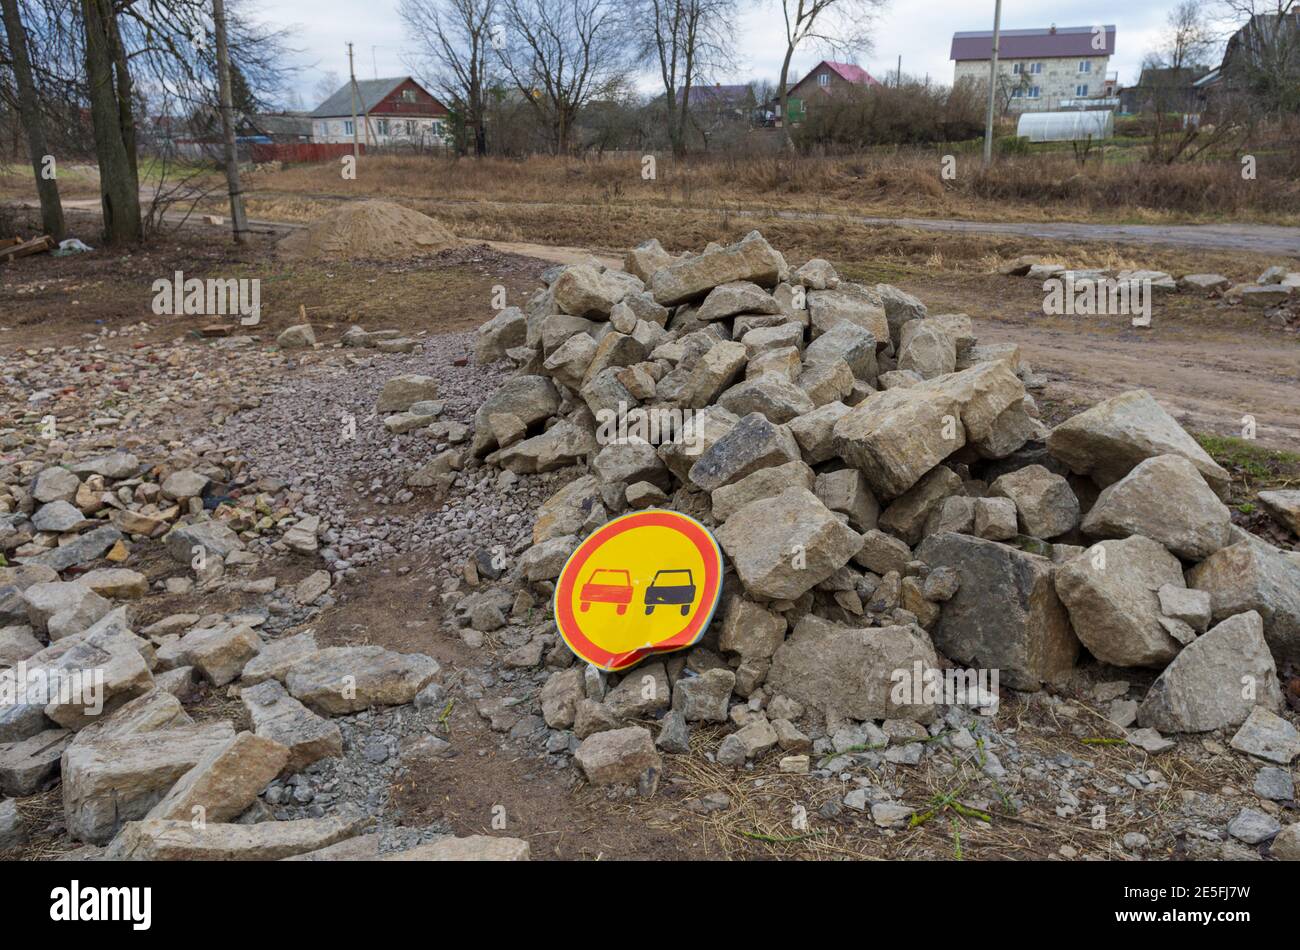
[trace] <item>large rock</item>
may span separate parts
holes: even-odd
[[[606,318],[616,304],[622,300],[632,288],[628,282],[617,278],[612,274],[599,271],[593,266],[585,264],[576,264],[565,268],[552,286],[555,304],[563,313],[586,318]]]
[[[474,431],[471,449],[474,454],[481,457],[496,446],[496,437],[488,420],[495,414],[514,414],[527,426],[532,426],[555,414],[559,408],[559,394],[551,381],[542,376],[519,376],[511,379],[482,403],[475,414]]]
[[[188,820],[151,819],[130,822],[113,841],[105,855],[111,861],[272,861],[319,850],[355,835],[363,825],[362,820],[349,817],[332,817],[240,824],[207,823],[199,827]]]
[[[75,734],[73,745],[85,745],[115,739],[123,738],[145,732],[193,724],[192,720],[176,697],[160,688],[155,688],[122,705],[110,714],[103,716]]]
[[[1080,527],[1091,537],[1118,538],[1140,535],[1153,539],[1186,560],[1202,560],[1230,543],[1230,512],[1209,487],[1193,464],[1180,455],[1161,455],[1141,461],[1127,476],[1103,489]]]
[[[845,321],[838,324],[815,339],[804,349],[803,361],[810,366],[841,358],[849,367],[855,378],[868,382],[874,382],[878,374],[877,351],[877,340],[871,332],[856,324]]]
[[[600,482],[594,475],[584,475],[568,483],[553,495],[537,509],[532,538],[534,545],[559,536],[576,535],[591,515],[594,506],[601,504]]]
[[[669,306],[700,299],[717,286],[737,281],[748,281],[764,287],[773,287],[778,281],[786,265],[783,257],[768,244],[757,231],[752,231],[742,241],[727,247],[680,260],[656,271],[651,278],[651,290],[656,302]]]
[[[489,461],[517,474],[539,474],[574,464],[596,450],[598,446],[594,430],[574,420],[562,419],[542,433],[509,446],[490,457]]]
[[[585,697],[584,670],[576,666],[552,673],[541,690],[540,699],[543,717],[547,725],[553,729],[567,729],[573,726],[577,706]]]
[[[1265,638],[1279,663],[1300,663],[1300,564],[1257,540],[1244,540],[1222,549],[1189,571],[1187,581],[1189,586],[1210,593],[1213,619],[1217,622],[1244,611],[1257,611],[1263,619]]]
[[[148,812],[147,819],[199,820],[210,822],[231,821],[252,805],[266,785],[280,773],[288,761],[289,750],[279,743],[244,731],[226,742],[209,749],[190,771],[183,775],[165,796]]]
[[[727,433],[718,438],[701,453],[688,472],[688,480],[702,490],[711,492],[725,485],[731,484],[758,470],[800,459],[799,449],[790,430],[783,425],[774,424],[759,413],[751,413],[734,424]]]
[[[764,498],[771,498],[792,487],[802,487],[812,491],[815,484],[815,477],[811,469],[802,461],[792,461],[784,464],[758,470],[733,483],[714,490],[711,495],[713,517],[719,522],[724,522],[745,505]]]
[[[176,561],[189,566],[195,558],[195,549],[202,549],[206,558],[223,559],[234,551],[243,550],[244,544],[233,530],[222,522],[210,520],[176,527],[165,536],[163,541],[170,556]]]
[[[402,654],[386,650],[379,646],[333,647],[321,650],[292,667],[286,676],[285,684],[292,696],[322,715],[339,715],[361,711],[371,706],[390,706],[408,704],[439,672],[439,664],[424,654]]]
[[[989,496],[1010,498],[1016,506],[1020,531],[1031,537],[1042,539],[1053,538],[1072,530],[1078,523],[1080,510],[1079,502],[1066,479],[1040,465],[1030,465],[998,477],[989,487]]]
[[[114,525],[105,525],[81,534],[71,541],[24,560],[25,566],[41,566],[56,571],[61,571],[94,561],[103,555],[124,537],[122,532]]]
[[[773,423],[782,424],[815,408],[814,401],[805,390],[779,374],[767,373],[731,386],[718,398],[718,404],[739,416],[757,412]]]
[[[0,794],[16,797],[24,797],[37,794],[57,780],[61,755],[72,737],[72,733],[64,729],[51,729],[14,743],[0,743]]]
[[[128,631],[96,626],[80,637],[62,642],[31,659],[32,666],[42,666],[52,681],[75,684],[81,677],[82,689],[61,690],[44,708],[45,716],[66,728],[80,730],[95,722],[103,715],[150,691],[153,687],[153,679],[147,662],[140,652],[143,642]],[[85,677],[93,672],[96,688],[86,689]],[[59,654],[44,664],[40,658],[54,653]],[[110,613],[104,621],[111,621],[114,615]]]
[[[524,345],[527,340],[527,320],[523,312],[517,307],[508,307],[501,310],[479,327],[477,334],[475,361],[482,364],[490,363],[505,358],[507,350]]]
[[[723,651],[737,653],[744,659],[765,659],[771,657],[784,639],[787,627],[787,620],[783,615],[767,609],[737,594],[733,594],[727,601],[719,638],[719,646]]]
[[[1163,585],[1184,586],[1181,563],[1157,542],[1137,535],[1125,539],[1102,541],[1057,568],[1056,591],[1067,607],[1076,635],[1097,659],[1121,667],[1162,667],[1176,656],[1182,645],[1164,628],[1158,592]]]
[[[837,422],[834,431],[836,450],[848,462],[862,471],[877,496],[888,499],[903,494],[940,462],[965,444],[965,431],[959,417],[960,407],[956,400],[944,393],[928,391],[913,387],[888,390],[869,397]]]
[[[948,497],[962,494],[963,487],[961,477],[947,466],[938,466],[924,476],[911,488],[888,505],[878,520],[878,527],[899,537],[910,546],[919,543],[930,517]]]
[[[337,725],[313,713],[291,696],[277,680],[267,680],[255,686],[241,690],[240,698],[251,719],[254,732],[260,737],[272,740],[288,749],[289,753],[285,768],[286,774],[295,774],[321,758],[342,756],[342,734]]]
[[[851,284],[841,284],[837,289],[808,292],[806,296],[810,320],[816,336],[833,330],[841,324],[849,323],[871,334],[875,340],[877,347],[882,349],[890,347],[890,334],[883,302],[874,292]]]
[[[1121,479],[1143,460],[1162,455],[1178,455],[1190,460],[1219,498],[1228,498],[1231,478],[1145,390],[1133,390],[1111,398],[1058,425],[1048,437],[1048,448],[1052,455],[1064,462],[1076,473],[1090,476],[1103,487]]]
[[[319,649],[313,631],[309,629],[299,634],[263,643],[260,651],[245,664],[240,675],[241,687],[249,687],[270,679],[282,680],[291,668],[302,660],[316,653]]]
[[[686,722],[726,722],[728,715],[729,700],[736,683],[736,674],[723,666],[708,670],[697,676],[684,676],[676,682],[672,697],[672,708],[681,713]]]
[[[222,721],[149,731],[92,743],[70,745],[62,759],[62,796],[68,832],[73,839],[99,844],[106,843],[123,823],[144,817],[166,792],[211,750],[235,738],[230,722]]]
[[[834,428],[836,423],[852,410],[842,402],[830,402],[790,421],[787,426],[794,436],[805,461],[811,466],[829,460],[836,454],[834,438]]]
[[[1283,490],[1259,492],[1258,497],[1260,501],[1273,518],[1293,533],[1300,535],[1300,489]]]
[[[377,412],[388,413],[407,411],[415,403],[436,399],[438,394],[438,383],[435,377],[417,374],[405,374],[388,379],[382,389],[376,405]]]
[[[909,321],[901,329],[898,353],[898,369],[914,371],[925,380],[955,372],[957,354],[955,344],[945,327],[935,321],[922,319]]]
[[[1048,559],[993,542],[969,536],[946,532],[928,536],[917,549],[916,556],[934,569],[944,567],[952,569],[961,581],[955,595],[944,604],[938,621],[930,631],[937,649],[952,660],[976,668],[1001,670],[1000,676],[1011,688],[1033,690],[1065,676],[1073,668],[1080,646],[1053,584],[1053,565]]]
[[[1230,743],[1231,747],[1246,754],[1287,767],[1300,753],[1300,733],[1290,722],[1263,706],[1256,706]]]
[[[1257,705],[1274,712],[1282,710],[1283,700],[1274,662],[1263,636],[1263,621],[1257,612],[1251,611],[1228,618],[1184,648],[1154,683],[1139,708],[1138,723],[1163,732],[1205,732],[1242,725]]]
[[[717,540],[733,563],[742,583],[751,595],[765,599],[792,599],[798,597],[845,565],[863,545],[860,536],[839,520],[808,489],[792,488],[773,498],[755,501],[735,512],[716,534]]]
[[[698,321],[710,321],[722,319],[743,313],[754,314],[777,314],[781,312],[780,306],[772,296],[756,284],[746,281],[736,281],[716,286],[707,295],[695,316]]]
[[[24,591],[28,607],[28,620],[37,631],[47,633],[52,641],[86,630],[113,608],[111,602],[95,593],[91,588],[79,581],[36,583]]]
[[[974,365],[957,373],[941,376],[921,383],[916,388],[925,392],[941,393],[957,402],[967,441],[981,443],[993,437],[997,431],[999,419],[1010,409],[1023,403],[1025,392],[1023,383],[1008,364],[1004,360]]]
[[[747,360],[747,352],[744,344],[734,341],[718,341],[696,361],[684,383],[676,401],[684,408],[701,409],[715,402],[720,394],[739,378]]]
[[[166,644],[158,649],[159,664],[165,669],[188,666],[198,669],[209,682],[216,686],[226,685],[236,679],[250,660],[260,652],[263,642],[252,628],[242,624],[193,629],[177,640]]]
[[[584,739],[574,754],[574,760],[592,785],[637,784],[647,769],[657,773],[662,769],[662,760],[655,749],[651,733],[643,727],[633,726],[599,732]]]
[[[544,360],[543,367],[554,380],[573,389],[580,389],[599,346],[592,337],[585,333],[577,333],[564,341]]]
[[[923,631],[915,627],[898,626],[864,629],[845,628],[808,613],[775,652],[765,687],[823,712],[828,718],[847,717],[860,720],[900,719],[927,722],[933,718],[935,708],[920,696],[900,696],[894,688],[904,675],[910,680],[919,662],[922,673],[937,666],[935,651]]]
[[[657,239],[650,239],[629,250],[624,258],[624,269],[648,284],[656,271],[673,263],[675,258],[665,250]]]

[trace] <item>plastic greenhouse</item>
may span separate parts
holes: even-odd
[[[1049,112],[1025,113],[1020,116],[1017,132],[1018,137],[1027,138],[1032,142],[1045,142],[1062,141],[1077,142],[1107,139],[1113,136],[1113,114],[1107,110],[1075,112]]]

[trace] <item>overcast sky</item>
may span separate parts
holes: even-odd
[[[403,60],[405,39],[395,11],[396,0],[256,0],[254,15],[268,23],[290,28],[290,45],[300,50],[296,63],[301,69],[295,85],[309,108],[317,105],[316,85],[330,69],[345,78],[347,74],[346,42],[354,42],[358,79],[401,75],[411,72]],[[904,73],[951,83],[953,66],[948,58],[952,32],[992,28],[994,0],[892,0],[878,24],[874,49],[855,58],[878,79],[894,71],[901,54]],[[1112,24],[1117,26],[1117,50],[1109,69],[1119,72],[1121,83],[1135,82],[1143,56],[1156,45],[1175,0],[1004,0],[1002,22],[1005,29]],[[715,77],[723,83],[777,78],[785,46],[778,0],[737,0],[742,10],[736,68],[731,74]],[[812,47],[797,51],[792,73],[799,76],[823,57]],[[653,77],[646,77],[645,88],[653,88]]]

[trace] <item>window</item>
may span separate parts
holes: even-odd
[[[1087,97],[1089,94],[1089,86],[1086,84],[1080,84],[1075,86],[1075,93],[1076,97]]]
[[[1028,98],[1033,99],[1038,99],[1040,96],[1040,86],[1030,86],[1028,90]]]
[[[825,87],[829,85],[830,78],[828,73],[822,73],[817,76],[819,86]]]
[[[345,120],[343,123],[344,130],[344,134],[351,136],[354,132],[354,128],[352,120]]]
[[[378,119],[376,123],[377,133],[382,136],[387,136],[389,133],[389,125],[387,119]]]
[[[1029,72],[1036,75],[1042,73],[1043,65],[1040,61],[1030,64]]]
[[[1081,73],[1091,73],[1091,61],[1086,60],[1080,62],[1078,70]]]
[[[406,135],[413,138],[417,135],[416,122],[413,120],[406,120]]]
[[[1014,75],[1019,75],[1023,73],[1024,69],[1024,64],[1020,63],[1015,63],[1013,66],[1012,71]]]
[[[1014,87],[1011,92],[1011,99],[1017,99],[1022,98],[1024,94],[1024,90],[1019,87]]]
[[[416,94],[414,90],[410,89],[404,89],[401,97],[404,102],[412,103],[416,102]]]

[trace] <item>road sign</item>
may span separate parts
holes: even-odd
[[[710,623],[720,598],[723,566],[721,550],[707,529],[692,518],[673,511],[653,509],[628,514],[608,522],[583,541],[569,557],[556,584],[554,611],[557,627],[567,644],[579,658],[606,671],[626,670],[651,654],[686,649],[698,642]]]

